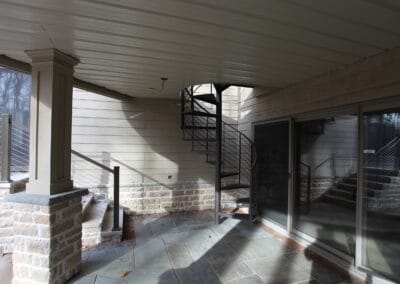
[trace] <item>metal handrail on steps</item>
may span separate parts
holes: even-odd
[[[114,199],[113,202],[113,226],[112,230],[117,231],[121,230],[120,226],[119,225],[119,195],[120,187],[119,189],[120,171],[120,167],[115,165],[112,169],[76,151],[71,149],[71,153],[96,166],[100,168],[113,174],[114,179],[113,194]]]

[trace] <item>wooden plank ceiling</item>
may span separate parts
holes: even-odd
[[[339,69],[370,56],[400,45],[400,1],[386,0],[245,0],[54,0],[10,0],[0,2],[0,53],[22,61],[29,62],[23,50],[55,47],[78,58],[81,62],[76,69],[76,78],[137,97],[176,97],[180,89],[191,84],[217,81],[244,85],[268,87],[283,87],[334,70]],[[161,91],[161,77],[168,77],[165,88]]]

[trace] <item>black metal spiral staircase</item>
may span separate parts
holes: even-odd
[[[254,177],[254,169],[256,161],[256,151],[253,143],[248,137],[231,125],[224,122],[222,114],[222,92],[230,85],[214,84],[215,93],[195,94],[193,87],[185,89],[181,92],[181,127],[183,131],[183,139],[192,142],[192,150],[196,152],[201,152],[205,154],[207,162],[215,165],[215,220],[217,224],[220,223],[220,218],[228,215],[221,212],[221,192],[230,191],[240,189],[248,191],[248,197],[244,198],[239,198],[235,200],[237,206],[244,205],[248,205],[250,218],[255,217],[254,191],[252,188]]]

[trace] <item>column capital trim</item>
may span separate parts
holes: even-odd
[[[32,64],[39,63],[53,62],[56,61],[73,66],[77,65],[80,61],[76,58],[60,51],[58,49],[50,48],[51,49],[46,49],[28,50],[24,52],[31,58],[32,62]]]

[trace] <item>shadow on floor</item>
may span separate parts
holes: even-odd
[[[73,283],[191,283],[325,283],[352,283],[349,275],[326,263],[314,255],[311,249],[302,250],[286,239],[280,237],[262,226],[249,222],[247,218],[227,219],[220,225],[214,225],[212,211],[192,213],[176,213],[165,216],[153,216],[133,219],[135,232],[135,243],[129,243],[107,246],[83,253],[82,273],[69,283]]]

